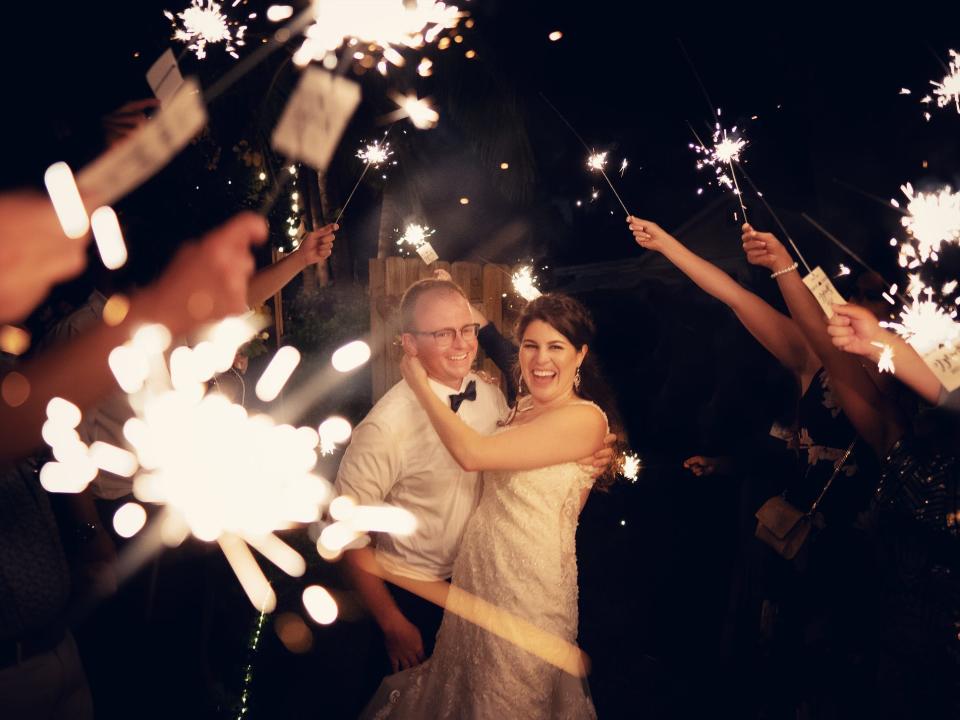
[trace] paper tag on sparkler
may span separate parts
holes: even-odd
[[[170,102],[184,81],[172,50],[168,48],[150,68],[146,75],[146,80],[157,98],[163,106]]]
[[[424,242],[423,244],[416,248],[416,252],[418,253],[425,264],[429,265],[437,261],[439,257],[432,246],[429,242]]]
[[[845,304],[846,301],[833,285],[831,281],[820,266],[816,266],[808,275],[803,278],[803,282],[807,286],[828,318],[833,316],[833,311],[832,306],[836,304]]]
[[[207,117],[199,86],[194,78],[185,81],[172,99],[149,121],[124,141],[114,146],[83,169],[78,175],[77,183],[88,209],[112,204],[139,186],[163,168],[206,124]]]
[[[960,386],[960,346],[949,346],[930,351],[923,356],[924,360],[947,391],[951,392]]]
[[[361,95],[359,84],[317,68],[310,67],[304,72],[293,95],[288,102],[272,136],[272,147],[290,159],[302,161],[321,172],[326,170],[346,125],[359,103]]]

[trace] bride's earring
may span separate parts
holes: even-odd
[[[580,368],[578,365],[575,375],[573,384],[575,390],[579,390],[581,383],[581,377]]]
[[[517,388],[518,386],[517,395],[519,397],[524,395],[523,374],[521,369],[518,375],[518,381]]]

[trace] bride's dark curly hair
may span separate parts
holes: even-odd
[[[590,349],[580,367],[581,383],[576,392],[579,397],[594,402],[606,413],[612,432],[622,439],[622,426],[614,397],[602,374],[596,352],[593,348],[596,328],[591,314],[581,303],[570,296],[560,293],[547,293],[529,302],[521,312],[515,327],[515,339],[519,344],[531,322],[538,320],[548,324],[564,336],[578,351],[586,344]],[[622,447],[619,441],[614,448],[616,455],[613,462],[602,475],[597,478],[595,488],[606,489],[615,481],[619,470],[618,458]],[[515,369],[516,377],[520,376],[519,358]]]

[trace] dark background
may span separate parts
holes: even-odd
[[[740,512],[739,478],[692,478],[679,464],[692,454],[748,454],[792,400],[790,383],[724,307],[702,294],[660,258],[640,252],[625,228],[622,211],[603,181],[585,168],[586,150],[540,96],[548,96],[591,147],[610,152],[609,174],[631,211],[665,226],[693,248],[769,297],[772,283],[741,260],[736,202],[696,169],[689,125],[707,136],[717,106],[725,124],[746,127],[745,167],[810,261],[835,274],[842,256],[798,216],[808,212],[895,281],[889,237],[899,236],[899,215],[863,193],[889,200],[907,180],[919,189],[957,183],[959,118],[954,109],[919,105],[930,79],[942,79],[948,48],[959,46],[957,19],[940,3],[918,3],[891,13],[873,5],[856,15],[796,5],[758,15],[727,6],[677,7],[674,14],[619,2],[545,3],[494,1],[465,3],[475,21],[460,44],[424,52],[435,61],[432,78],[416,77],[416,57],[385,79],[371,71],[357,78],[365,96],[326,175],[333,206],[342,203],[360,171],[355,148],[382,133],[391,88],[432,96],[442,120],[431,132],[400,124],[391,134],[397,165],[363,183],[342,223],[333,287],[312,310],[347,318],[344,302],[364,284],[368,258],[376,256],[385,197],[404,219],[416,219],[438,229],[432,242],[443,260],[534,261],[543,288],[571,291],[593,308],[600,329],[596,349],[615,389],[631,443],[649,465],[639,481],[593,497],[583,513],[579,543],[583,646],[595,663],[591,684],[600,717],[682,717],[736,710],[750,692],[750,669],[730,660],[728,596],[739,540],[750,531],[750,512]],[[314,628],[312,651],[295,655],[282,646],[268,621],[258,652],[245,652],[254,619],[218,555],[197,544],[166,557],[151,590],[160,608],[138,632],[171,678],[130,679],[126,691],[147,687],[158,716],[166,709],[225,717],[238,704],[243,667],[251,657],[250,717],[336,717],[347,712],[356,655],[349,593],[339,592],[346,618],[330,628]],[[3,50],[5,85],[3,186],[38,185],[49,162],[67,158],[76,169],[97,153],[97,118],[128,100],[150,94],[142,74],[169,43],[169,24],[154,1],[9,10]],[[154,179],[121,203],[135,280],[153,276],[182,240],[199,235],[243,207],[257,207],[266,191],[243,153],[260,152],[271,178],[281,167],[264,144],[296,78],[282,49],[210,107],[211,127]],[[116,616],[101,618],[100,634],[82,644],[99,707],[126,690],[110,671],[110,634],[128,634]],[[361,316],[300,327],[319,360],[335,340],[363,330]],[[180,67],[208,86],[236,62],[212,45],[202,63],[187,55]],[[369,402],[364,378],[314,408],[361,417]],[[282,610],[298,612],[300,585],[277,579]],[[772,230],[772,220],[744,185],[751,222]],[[244,56],[270,31],[264,20],[251,21]],[[317,562],[311,578],[338,588],[336,568]],[[271,215],[274,245],[284,245],[282,206]],[[231,15],[267,9],[244,1]],[[624,156],[631,163],[622,179],[617,171]],[[558,43],[546,39],[553,29],[565,33]]]

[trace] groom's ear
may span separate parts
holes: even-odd
[[[405,353],[416,358],[417,354],[417,348],[412,334],[408,333],[402,333],[400,339],[402,348]]]

